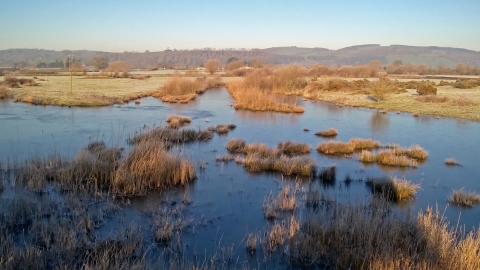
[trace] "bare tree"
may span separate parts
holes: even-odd
[[[128,66],[122,61],[118,61],[110,63],[106,69],[106,71],[111,72],[128,72],[129,70]]]
[[[96,68],[100,70],[107,68],[108,64],[108,58],[104,56],[94,56],[92,59],[92,65]]]
[[[219,61],[216,59],[210,59],[206,61],[204,65],[205,69],[211,74],[215,73],[220,67],[220,61]]]

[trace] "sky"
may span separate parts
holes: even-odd
[[[259,0],[189,1],[133,0],[125,1],[95,0],[0,0],[0,50],[15,48],[32,48],[56,50],[91,50],[117,52],[132,51],[159,51],[167,49],[224,48],[262,48],[288,46],[307,47],[320,47],[334,50],[349,46],[365,44],[428,46],[454,47],[480,51],[480,0],[435,1],[427,0],[401,0],[365,1],[359,0],[273,1]]]

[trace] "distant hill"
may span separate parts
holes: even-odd
[[[234,57],[246,62],[256,59],[268,64],[288,64],[295,63],[310,66],[318,62],[329,66],[352,65],[358,63],[365,64],[372,60],[379,60],[386,65],[396,60],[402,60],[404,64],[410,63],[417,64],[424,64],[437,67],[441,63],[453,69],[458,62],[472,66],[480,66],[480,52],[467,49],[431,46],[427,47],[399,45],[382,46],[378,44],[366,44],[353,46],[335,50],[331,50],[323,48],[283,47],[276,47],[264,49],[242,50],[225,49],[221,50],[210,49],[192,50],[169,50],[153,52],[128,52],[118,53],[82,50],[72,51],[67,50],[59,51],[36,49],[18,49],[0,50],[0,67],[12,67],[22,61],[29,67],[33,67],[41,63],[63,62],[68,55],[72,55],[86,65],[90,65],[93,57],[99,55],[108,57],[109,61],[124,61],[133,68],[161,67],[174,68],[192,68],[200,66],[208,59],[213,58],[220,60],[225,65],[229,59]]]

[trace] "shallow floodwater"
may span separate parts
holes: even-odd
[[[63,156],[72,156],[92,141],[103,140],[108,145],[125,147],[128,136],[146,129],[164,124],[167,117],[172,114],[180,114],[193,118],[189,128],[204,128],[219,124],[236,124],[237,128],[222,137],[217,135],[210,141],[178,146],[180,150],[197,163],[204,161],[208,163],[204,170],[197,169],[198,179],[186,188],[169,190],[160,194],[154,192],[145,197],[131,199],[131,205],[125,212],[128,222],[141,224],[141,212],[153,206],[187,195],[192,203],[188,211],[197,220],[204,220],[206,225],[201,227],[200,231],[189,236],[194,244],[189,246],[192,254],[202,254],[221,245],[233,247],[235,255],[246,257],[254,267],[257,259],[246,256],[244,239],[247,233],[264,229],[267,223],[263,217],[262,204],[266,195],[271,191],[276,194],[283,181],[289,181],[276,173],[250,173],[234,162],[220,163],[215,161],[215,156],[227,154],[226,143],[232,138],[244,139],[248,142],[261,142],[273,147],[283,141],[290,140],[309,144],[313,149],[309,156],[317,160],[319,169],[336,164],[337,178],[335,185],[324,187],[317,181],[311,184],[338,199],[362,200],[371,196],[363,181],[355,181],[348,186],[342,181],[347,174],[356,180],[385,175],[403,177],[421,185],[415,200],[397,207],[411,207],[415,212],[430,206],[439,208],[454,226],[460,216],[460,224],[468,230],[480,227],[480,206],[469,208],[448,205],[447,200],[453,189],[463,188],[480,193],[480,122],[425,116],[414,117],[409,113],[388,112],[386,115],[370,109],[342,107],[322,102],[296,101],[306,112],[301,114],[237,111],[231,106],[233,102],[225,88],[208,91],[189,104],[169,104],[153,98],[144,98],[138,106],[132,103],[99,108],[79,108],[35,106],[8,101],[0,103],[0,159],[1,163],[20,161],[35,154],[48,155],[55,152]],[[314,132],[335,127],[340,134],[334,140],[347,141],[352,138],[371,138],[385,143],[396,143],[404,147],[418,144],[429,152],[428,160],[417,168],[402,170],[392,167],[366,166],[355,158],[334,158],[321,155],[315,150],[317,144],[328,140],[314,136]],[[454,157],[462,166],[449,167],[444,164],[444,159]]]

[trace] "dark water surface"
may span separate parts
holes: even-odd
[[[234,253],[245,257],[243,240],[247,232],[262,230],[267,224],[263,216],[262,204],[267,193],[271,191],[276,194],[284,179],[278,173],[250,173],[232,161],[228,163],[216,163],[215,156],[227,154],[225,144],[232,138],[244,139],[248,142],[261,142],[273,147],[282,141],[292,140],[309,144],[313,150],[309,155],[317,160],[319,168],[336,165],[337,179],[335,186],[323,187],[318,181],[313,184],[333,197],[340,199],[365,199],[371,196],[363,182],[354,182],[348,186],[341,181],[347,174],[357,179],[384,175],[402,177],[422,185],[415,200],[398,207],[410,207],[415,211],[437,205],[451,222],[455,225],[460,215],[460,224],[469,230],[480,225],[480,206],[466,208],[448,205],[447,200],[453,189],[463,188],[480,193],[480,123],[446,118],[437,119],[430,116],[413,117],[408,113],[389,112],[385,115],[369,109],[342,107],[322,102],[298,101],[305,109],[304,114],[262,113],[235,110],[231,106],[232,100],[225,88],[208,91],[190,104],[167,104],[153,98],[143,98],[140,105],[130,104],[97,108],[78,108],[33,106],[9,101],[0,103],[0,160],[20,161],[36,153],[47,155],[53,152],[66,156],[72,156],[91,141],[104,140],[108,145],[125,146],[127,136],[143,129],[161,125],[170,114],[186,115],[192,118],[191,128],[205,128],[213,125],[234,123],[238,127],[225,136],[216,135],[211,141],[179,146],[180,150],[197,163],[205,160],[208,164],[204,170],[197,169],[198,180],[186,188],[168,191],[161,194],[153,193],[145,197],[131,200],[131,205],[124,214],[131,223],[142,223],[141,211],[153,206],[186,196],[193,202],[188,210],[195,220],[204,220],[207,225],[200,228],[201,232],[189,235],[192,240],[192,254],[212,250],[220,244],[234,247]],[[355,158],[333,158],[321,155],[315,151],[317,143],[328,140],[317,137],[314,132],[335,127],[340,134],[334,140],[347,141],[352,138],[370,138],[386,143],[396,143],[404,147],[418,144],[429,152],[428,160],[416,169],[400,170],[392,167],[366,166]],[[449,167],[444,164],[444,159],[454,157],[462,166]],[[248,258],[251,265],[255,265],[256,258]]]

